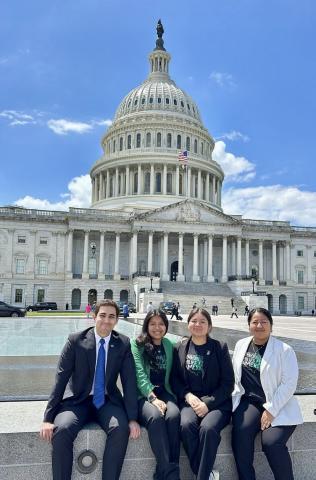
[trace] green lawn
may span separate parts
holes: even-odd
[[[57,310],[59,311],[38,311],[26,312],[26,316],[30,317],[45,316],[68,316],[85,317],[87,313],[80,311],[61,311]],[[91,313],[90,316],[91,318]]]

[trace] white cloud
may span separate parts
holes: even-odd
[[[12,126],[23,125],[32,124],[36,124],[36,121],[33,115],[27,114],[22,111],[12,110],[4,110],[0,112],[0,117],[4,118],[9,120],[9,125]]]
[[[82,134],[90,132],[95,126],[109,126],[113,123],[110,119],[100,120],[92,120],[89,122],[83,122],[71,121],[64,119],[59,119],[55,120],[51,119],[47,121],[47,126],[55,133],[59,135],[66,135],[69,133],[75,133]]]
[[[244,218],[270,220],[290,221],[292,225],[311,226],[316,226],[316,192],[302,191],[296,186],[285,186],[279,185],[262,186],[246,188],[231,188],[223,192],[222,201],[223,210],[228,214],[241,214]]]
[[[218,137],[217,136],[217,140],[224,139],[226,139],[232,141],[240,140],[244,142],[248,142],[250,140],[248,136],[238,131],[233,130],[233,131],[225,133]]]
[[[213,159],[220,164],[223,169],[225,174],[225,178],[227,182],[245,182],[249,181],[255,177],[255,165],[248,160],[244,157],[238,157],[233,154],[226,151],[226,145],[222,140],[215,142],[215,147],[212,155]]]
[[[227,73],[213,71],[209,76],[209,78],[221,87],[229,86],[230,87],[235,87],[236,85],[232,75]]]
[[[14,204],[27,208],[50,210],[68,210],[70,207],[87,208],[91,205],[91,182],[90,175],[89,174],[75,177],[68,183],[68,192],[61,194],[60,196],[63,200],[56,202],[50,202],[49,200],[36,198],[28,195],[17,200]]]

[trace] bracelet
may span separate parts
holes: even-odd
[[[147,400],[151,403],[158,398],[156,396],[154,393],[152,393],[148,395]]]

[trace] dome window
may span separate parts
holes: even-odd
[[[181,139],[181,135],[177,135],[177,149],[181,149],[181,142],[182,144]]]
[[[131,135],[128,135],[127,140],[127,148],[130,149],[131,149]]]
[[[197,141],[195,138],[194,143],[194,153],[197,153]]]
[[[185,108],[184,107],[184,103],[185,102],[181,101],[181,107]]]
[[[116,147],[116,141],[114,138],[113,143],[113,153],[115,153]]]
[[[167,194],[172,194],[172,173],[167,173]]]
[[[120,137],[119,144],[119,150],[122,151],[123,149],[123,137]]]
[[[204,144],[205,143],[201,142],[201,155],[205,154],[204,153]]]
[[[176,107],[177,103],[177,100],[175,98],[174,100],[174,104]]]
[[[136,194],[138,193],[138,173],[136,172],[134,173],[133,182],[133,193]]]
[[[187,106],[188,110],[190,110],[190,105],[188,103]]]
[[[190,148],[190,137],[186,137],[186,150],[188,150],[189,152]]]
[[[153,97],[150,97],[149,102],[151,105],[153,102]]]
[[[170,102],[169,97],[166,97],[165,101],[167,102],[165,103],[169,105]]]
[[[136,148],[140,148],[141,146],[141,134],[139,133],[137,133],[136,138]]]
[[[192,108],[194,113],[195,113],[195,109],[193,105]]]
[[[159,98],[157,100],[160,105],[161,103],[161,97],[157,97]]]
[[[149,194],[150,192],[150,172],[145,172],[144,188],[144,192],[145,194]]]
[[[137,97],[134,101],[134,105],[137,105],[138,101]]]
[[[145,97],[143,97],[142,100],[141,104],[142,103],[143,106],[145,103]]]
[[[127,105],[128,109],[130,107],[131,103],[130,99]]]
[[[155,181],[156,185],[155,185],[156,187],[156,193],[161,193],[161,174],[162,173],[158,172],[156,174],[156,183]]]
[[[146,135],[146,147],[150,147],[151,145],[151,134],[149,131]]]
[[[168,133],[167,136],[167,148],[171,148],[172,144],[172,137],[171,133]]]
[[[156,145],[157,147],[161,147],[161,134],[159,131],[157,134],[157,140]]]

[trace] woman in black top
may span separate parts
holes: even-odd
[[[181,412],[181,436],[185,450],[188,456],[192,470],[198,480],[209,480],[220,441],[220,432],[230,421],[232,408],[231,395],[233,390],[234,380],[232,365],[226,343],[222,343],[209,337],[212,326],[210,314],[203,308],[192,310],[188,317],[188,329],[191,336],[182,340],[175,347],[173,368],[172,383],[173,390],[177,395]]]

